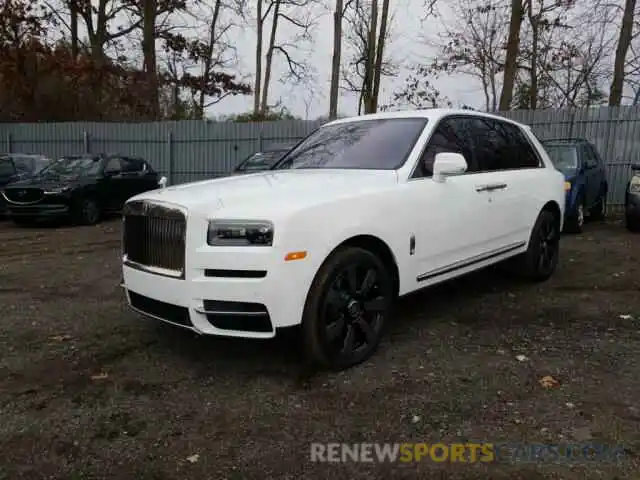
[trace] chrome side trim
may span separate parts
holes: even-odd
[[[527,242],[519,242],[493,250],[487,252],[467,259],[456,262],[452,264],[429,271],[418,276],[416,280],[420,282],[453,272],[457,270],[472,266],[478,263],[509,253],[513,252],[525,246]]]

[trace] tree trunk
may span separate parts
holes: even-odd
[[[333,49],[330,92],[329,119],[336,119],[337,117],[338,102],[341,60],[342,30],[343,0],[336,0],[334,15],[334,29],[333,40],[334,42]]]
[[[206,98],[205,92],[211,76],[211,70],[213,58],[213,50],[215,46],[215,39],[217,23],[220,13],[222,0],[216,0],[215,3],[210,25],[209,26],[209,39],[207,47],[207,56],[204,62],[200,92],[198,102],[198,107],[201,115],[204,119],[205,100]]]
[[[622,98],[624,83],[625,72],[624,70],[626,58],[632,40],[634,17],[636,4],[636,0],[626,0],[615,56],[613,78],[610,89],[609,100],[609,106],[620,106]]]
[[[374,70],[373,83],[372,108],[372,114],[377,111],[379,93],[381,78],[381,72],[383,60],[383,55],[387,32],[387,28],[389,12],[389,0],[383,0],[379,34],[376,49],[376,57]]]
[[[254,115],[258,115],[260,110],[261,87],[262,83],[262,54],[263,32],[264,21],[263,14],[263,0],[257,0],[257,30],[255,60],[256,64],[255,66],[256,74],[254,92],[254,104],[253,111]]]
[[[272,68],[272,62],[278,24],[281,0],[275,0],[269,44],[266,55],[265,66],[265,73],[262,91],[262,97],[260,111],[263,115],[268,111],[268,96],[269,86]]]
[[[149,95],[149,108],[152,119],[158,119],[160,115],[159,108],[159,99],[155,42],[155,32],[157,5],[157,0],[143,0],[143,36],[142,43],[144,68],[147,78],[147,84]]]
[[[511,0],[511,11],[505,64],[503,78],[503,85],[499,105],[500,110],[509,110],[513,97],[513,91],[517,70],[517,63],[520,46],[520,33],[523,15],[523,0]]]
[[[77,58],[79,51],[78,28],[78,16],[77,5],[76,0],[69,0],[70,18],[71,49],[73,58]]]
[[[532,110],[536,110],[537,106],[538,92],[538,72],[539,30],[541,14],[542,13],[534,14],[531,0],[527,8],[527,12],[532,32],[532,39],[530,69],[529,107]],[[543,8],[541,4],[540,10],[541,12]]]
[[[371,5],[370,22],[367,41],[367,48],[365,74],[365,78],[363,84],[364,96],[364,104],[365,114],[371,113],[375,113],[375,108],[372,103],[373,101],[373,82],[375,65],[376,47],[377,20],[378,14],[378,4],[377,0],[372,0]]]

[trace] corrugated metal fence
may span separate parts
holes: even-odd
[[[150,123],[92,123],[88,122],[49,124],[0,124],[0,140],[1,150],[29,153],[42,153],[52,157],[83,152],[114,152],[145,157],[174,184],[226,175],[243,159],[254,152],[271,146],[295,143],[321,124],[315,121],[288,121],[257,123],[220,123],[204,121],[177,121]],[[624,202],[624,187],[630,176],[632,163],[640,162],[640,108],[634,107],[610,108],[601,107],[579,110],[508,111],[502,115],[529,124],[540,138],[582,137],[594,142],[607,164],[610,187],[609,202],[618,205]]]

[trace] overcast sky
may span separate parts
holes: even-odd
[[[278,78],[283,73],[284,63],[282,59],[274,57],[275,77],[270,88],[269,102],[273,103],[281,98],[283,103],[293,114],[311,119],[328,113],[328,98],[333,40],[332,14],[328,10],[321,17],[314,31],[314,43],[301,52],[291,52],[297,59],[306,58],[315,67],[317,79],[312,89],[279,82]],[[441,28],[441,20],[420,21],[423,14],[423,0],[392,0],[391,5],[394,16],[392,28],[392,40],[388,50],[389,56],[401,66],[407,66],[426,57],[433,56],[435,52],[424,44],[420,39],[425,35],[434,37]],[[442,93],[447,96],[455,105],[462,104],[473,106],[483,106],[482,97],[478,97],[480,90],[479,85],[468,77],[461,76],[448,78],[435,83]],[[234,33],[240,63],[238,67],[239,71],[253,76],[255,68],[255,29],[246,29]],[[252,96],[237,96],[227,98],[210,109],[210,115],[216,116],[249,111],[252,107]],[[393,91],[403,86],[408,70],[403,68],[397,78],[385,78],[381,86],[380,105],[387,103]],[[343,92],[339,102],[339,113],[348,115],[357,114],[357,96]],[[282,37],[292,33],[285,31],[286,23],[282,22]],[[343,66],[348,60],[348,52],[343,52]]]

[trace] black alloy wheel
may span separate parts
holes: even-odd
[[[393,300],[393,283],[383,263],[371,252],[355,247],[349,247],[335,253],[325,263],[318,274],[311,289],[303,320],[307,352],[311,360],[331,370],[341,370],[361,363],[371,356],[378,346],[383,332],[383,328]]]

